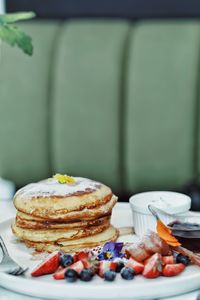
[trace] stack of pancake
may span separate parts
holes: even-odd
[[[115,241],[118,236],[118,231],[110,224],[110,220],[113,207],[117,201],[117,197],[113,195],[110,188],[101,183],[84,178],[76,177],[69,177],[73,179],[70,183],[61,183],[57,178],[52,178],[36,183],[30,184],[19,190],[14,197],[14,204],[17,210],[16,218],[12,228],[14,234],[29,247],[33,247],[37,251],[52,252],[56,250],[60,250],[66,252],[73,252],[78,251],[84,248],[93,248],[103,244],[108,241]]]

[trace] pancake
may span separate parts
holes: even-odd
[[[58,222],[64,222],[62,221],[69,222],[77,221],[90,220],[94,220],[103,216],[110,215],[112,211],[112,209],[116,203],[117,202],[117,198],[114,194],[109,202],[101,206],[91,209],[86,208],[80,211],[75,211],[64,214],[56,212],[58,213],[55,215],[50,214],[52,213],[46,214],[43,218],[40,216],[35,216],[34,213],[30,214],[22,213],[19,209],[20,215],[21,216],[23,216],[23,219],[34,220],[54,220]],[[45,209],[48,210],[48,208]]]
[[[14,197],[14,204],[17,210],[16,220],[12,225],[12,230],[15,236],[17,237],[29,247],[33,247],[37,251],[46,251],[51,252],[55,250],[61,250],[66,252],[70,252],[101,245],[108,241],[115,241],[118,236],[118,230],[110,225],[112,210],[117,201],[117,197],[112,192],[110,188],[103,184],[89,179],[78,177],[72,177],[65,175],[57,174],[54,177],[37,183],[30,184],[19,190]]]
[[[61,241],[54,243],[48,243],[24,241],[28,248],[29,247],[33,248],[38,252],[45,252],[62,251],[68,253],[80,251],[80,250],[88,248],[94,248],[98,246],[104,245],[106,242],[111,241],[116,241],[119,235],[119,234],[118,230],[111,225],[107,228],[107,229],[100,233],[93,236],[67,241]]]
[[[18,211],[16,218],[16,225],[19,227],[29,229],[36,229],[34,230],[41,229],[64,229],[66,230],[74,228],[86,228],[92,226],[97,226],[110,222],[110,215],[93,220],[89,221],[83,221],[67,223],[59,223],[55,221],[51,221],[43,220],[43,219],[39,221],[31,219],[30,220],[24,219]]]
[[[73,228],[68,230],[64,229],[44,230],[38,230],[28,229],[22,228],[17,226],[16,223],[12,224],[12,230],[15,235],[22,241],[26,240],[36,242],[54,242],[56,241],[78,239],[84,237],[91,236],[97,234],[101,232],[109,227],[110,223],[109,221],[108,221],[103,224],[96,226],[92,226],[84,228],[80,227],[81,228]]]
[[[57,219],[71,212],[77,212],[81,211],[85,209],[90,209],[97,208],[105,204],[111,200],[112,196],[112,192],[110,188],[103,184],[89,179],[78,177],[74,177],[75,182],[71,184],[62,184],[58,182],[58,180],[52,178],[36,183],[30,184],[21,189],[15,194],[14,199],[14,204],[17,210],[34,216],[43,218],[47,217]]]

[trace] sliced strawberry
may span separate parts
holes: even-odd
[[[64,275],[67,268],[68,267],[62,268],[63,267],[59,268],[59,270],[55,273],[53,274],[53,278],[57,280],[61,280],[64,279]]]
[[[86,269],[92,268],[93,265],[92,264],[89,260],[82,260],[82,262],[84,266],[84,268],[88,268]]]
[[[93,263],[92,271],[93,269],[94,274],[98,274],[99,272],[100,266],[100,262],[96,261]]]
[[[90,253],[88,252],[82,251],[80,252],[76,252],[73,256],[74,263],[75,262],[77,262],[79,260],[84,260],[89,258]]]
[[[184,264],[180,263],[176,264],[166,264],[164,267],[162,272],[163,276],[172,277],[170,276],[175,276],[179,274],[184,270],[186,266]]]
[[[80,261],[84,260],[88,260],[89,258],[89,252],[85,252],[83,251],[81,252],[80,252],[77,254],[78,260],[82,260]]]
[[[163,256],[162,259],[163,265],[172,264],[176,263],[175,262],[174,258],[171,254],[171,256]]]
[[[149,261],[151,258],[151,257],[148,258],[143,261],[143,264],[146,265]]]
[[[77,262],[69,266],[68,268],[73,269],[79,274],[84,268],[84,266],[82,262],[83,261],[77,261]]]
[[[143,273],[142,273],[145,278],[155,278],[159,276],[161,274],[162,270],[162,257],[159,253],[155,253],[148,261],[146,264],[145,264]]]
[[[77,260],[83,261],[82,262],[85,268],[91,268],[92,266],[91,262],[90,261],[90,257],[89,252],[85,252],[83,251],[77,254]]]
[[[135,273],[135,274],[139,274],[143,272],[144,268],[144,265],[142,263],[138,262],[131,257],[127,262],[125,265],[125,267],[129,267],[133,269]]]
[[[104,273],[106,269],[109,269],[115,271],[117,267],[117,262],[109,261],[100,261],[99,270],[99,271],[98,275],[103,278],[104,277]]]
[[[50,255],[41,263],[32,271],[31,275],[34,277],[40,276],[53,273],[58,269],[60,260],[60,252],[55,252]]]
[[[95,272],[97,267],[98,267],[97,265],[97,261],[95,261],[95,264],[91,259],[91,254],[90,252],[83,251],[79,252],[78,254],[78,252],[74,254],[73,258],[74,262],[81,261],[82,261],[82,262],[84,266],[84,268],[91,269],[92,269],[94,273]]]
[[[84,269],[84,265],[83,265],[82,261],[78,261],[68,267],[64,268],[57,272],[53,275],[54,279],[58,280],[63,279],[64,279],[64,275],[66,270],[69,269],[73,269],[78,273],[79,273]]]
[[[78,254],[75,253],[73,256],[73,261],[76,262],[78,261]]]

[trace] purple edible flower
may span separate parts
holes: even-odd
[[[103,247],[103,248],[101,252],[98,256],[98,259],[101,260],[107,260],[111,261],[115,259],[116,258],[120,258],[124,256],[124,255],[121,251],[123,247],[123,243],[117,242],[119,243],[111,242],[107,242]]]

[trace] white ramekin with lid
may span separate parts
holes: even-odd
[[[159,212],[159,216],[162,221],[167,224],[174,220],[182,215],[188,212],[191,206],[191,198],[183,194],[174,192],[162,191],[154,191],[150,192],[146,192],[134,195],[129,199],[133,217],[133,221],[135,233],[139,236],[143,236],[148,230],[156,231],[156,221],[148,209],[148,205],[151,205],[169,214],[170,215],[163,214]]]

